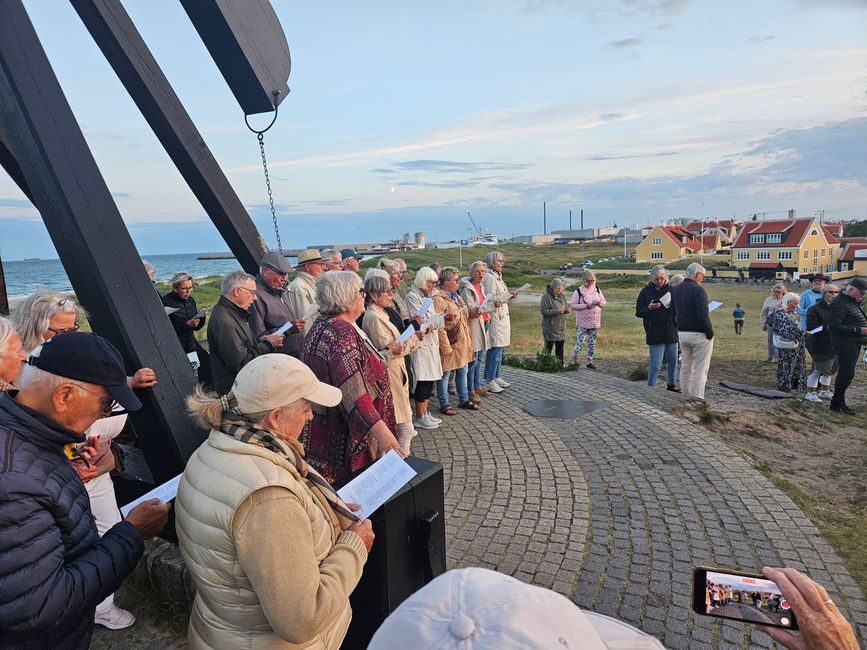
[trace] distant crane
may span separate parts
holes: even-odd
[[[474,220],[469,211],[468,210],[467,214],[472,225],[475,230],[480,238],[483,239],[485,238],[485,235]]]

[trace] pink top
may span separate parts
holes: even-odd
[[[599,328],[601,325],[601,309],[606,305],[606,301],[602,293],[594,284],[589,287],[583,284],[574,292],[571,301],[571,306],[572,310],[576,311],[576,326],[588,329]],[[598,301],[598,305],[592,308],[588,307],[595,301]]]

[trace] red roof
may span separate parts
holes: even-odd
[[[853,261],[855,257],[855,252],[861,250],[867,250],[867,242],[863,243],[847,243],[842,253],[839,258],[839,261]]]
[[[693,251],[699,250],[703,248],[703,244],[698,240],[693,238],[692,234],[680,226],[659,226],[658,228],[665,234],[675,243],[682,248],[687,248]],[[708,242],[712,245],[716,245],[716,236],[706,235]]]
[[[843,244],[856,243],[867,243],[867,237],[842,237],[837,239]]]
[[[763,221],[747,222],[740,230],[732,248],[738,248],[798,247],[809,227],[815,222],[811,217],[806,219]],[[760,243],[750,244],[750,234],[775,234],[779,232],[782,236],[780,243]],[[823,231],[826,239],[830,239],[829,235]]]
[[[732,220],[712,220],[704,222],[698,221],[689,222],[685,227],[686,230],[692,233],[697,233],[702,229],[702,225],[705,229],[710,228],[719,228],[726,229],[730,235],[731,231],[735,224]]]
[[[769,269],[776,268],[779,263],[777,262],[765,261],[767,262],[751,262],[748,268],[755,269]]]
[[[842,227],[838,228],[830,227],[826,225],[822,225],[822,228],[826,236],[826,238],[830,244],[836,243],[840,243],[838,238],[835,235],[836,232],[842,234]]]

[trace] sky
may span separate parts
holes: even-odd
[[[470,212],[480,227],[505,237],[542,232],[545,201],[548,231],[577,225],[583,208],[585,226],[641,225],[679,218],[783,217],[791,207],[801,216],[867,219],[867,0],[778,0],[718,2],[687,0],[467,0],[303,3],[273,0],[292,54],[291,90],[265,139],[283,246],[387,240],[423,230],[431,241],[466,238]],[[68,1],[24,0],[27,10],[117,205],[142,255],[228,249],[88,34]],[[127,0],[124,5],[269,246],[275,245],[257,140],[245,127],[243,113],[177,0]],[[55,257],[51,240],[36,210],[0,169],[0,258]],[[267,124],[268,114],[250,117],[253,124]]]

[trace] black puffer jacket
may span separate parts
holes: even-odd
[[[187,321],[191,320],[198,312],[196,301],[192,296],[185,300],[173,291],[161,297],[165,307],[179,309],[168,316],[171,323],[177,334],[185,353],[197,351],[196,343],[194,332],[200,330],[205,326],[206,318],[202,317],[197,327],[191,330],[187,325]]]
[[[660,301],[663,295],[670,294],[671,286],[667,283],[658,289],[651,281],[640,292],[636,302],[636,316],[643,319],[643,323],[646,335],[646,344],[652,345],[676,343],[679,339],[672,306],[652,310],[648,308],[653,301]]]
[[[63,445],[72,442],[83,442],[84,438],[16,402],[6,393],[0,397],[0,647],[7,649],[85,649],[89,647],[96,605],[116,589],[135,567],[144,550],[143,538],[132,525],[124,521],[117,524],[100,539],[91,513],[87,491],[63,451]]]
[[[822,298],[806,311],[806,327],[807,331],[813,330],[820,326],[824,327],[822,331],[815,334],[806,335],[806,348],[814,359],[828,359],[836,356],[829,324],[830,310],[830,304]]]
[[[856,300],[847,294],[840,293],[829,308],[829,324],[832,334],[833,343],[837,347],[859,347],[867,344],[867,337],[860,334],[860,327],[867,327],[867,315]]]

